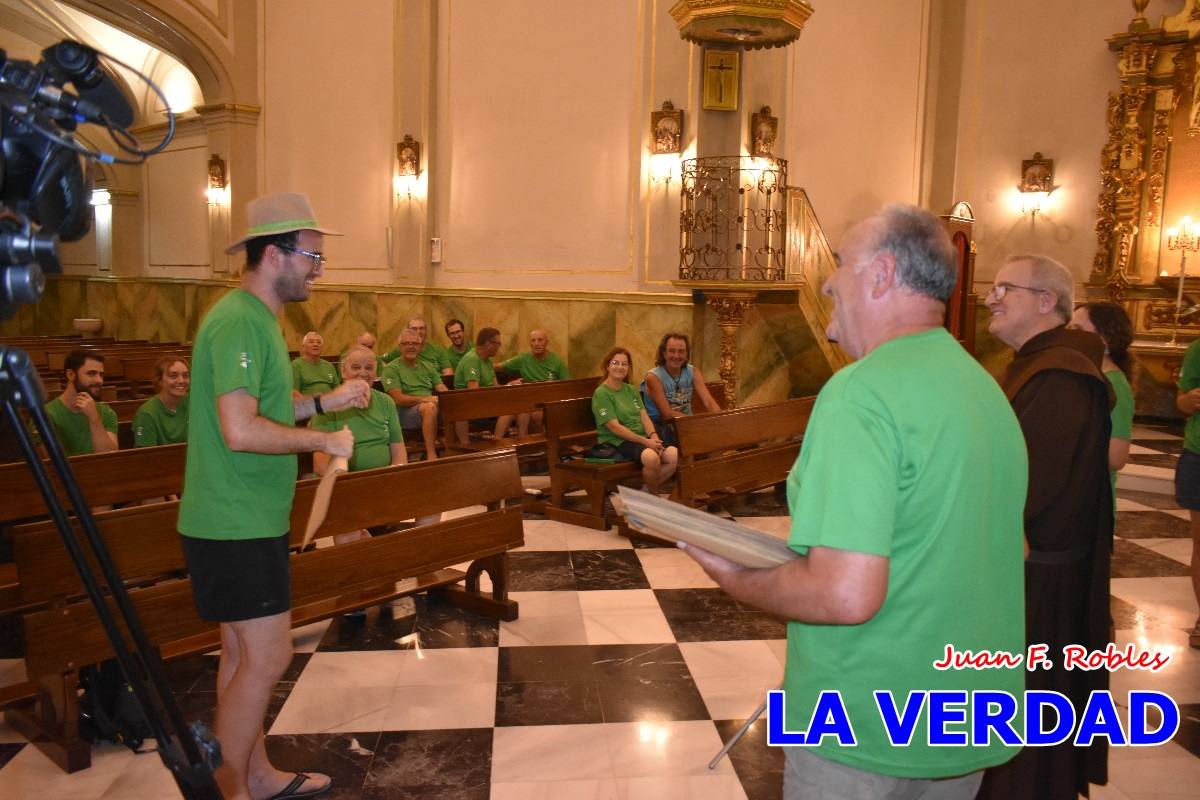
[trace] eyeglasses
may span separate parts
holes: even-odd
[[[609,366],[616,367],[629,367],[630,365],[628,362],[616,360],[612,360],[608,362]]]
[[[318,267],[323,267],[327,262],[326,257],[322,254],[284,245],[276,245],[279,249],[283,250],[307,257]]]
[[[996,300],[1002,300],[1011,289],[1020,289],[1036,293],[1044,293],[1049,290],[1039,288],[1002,282],[993,285],[988,293],[993,296]]]

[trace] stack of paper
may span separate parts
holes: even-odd
[[[748,567],[770,567],[777,566],[799,557],[783,540],[746,526],[716,517],[703,511],[690,508],[626,486],[618,486],[618,494],[612,497],[614,507],[624,518],[628,525],[636,530],[671,541],[683,541],[697,546]]]

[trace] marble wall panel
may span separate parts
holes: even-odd
[[[473,320],[474,310],[473,304],[469,298],[450,296],[435,296],[428,298],[429,308],[427,319],[431,337],[439,344],[443,346],[449,346],[449,341],[445,334],[445,325],[451,319],[458,319],[465,325],[467,340],[473,342],[476,328]]]
[[[541,299],[537,300],[524,300],[520,301],[518,331],[514,337],[521,351],[529,348],[528,339],[530,331],[537,329],[545,330],[550,338],[550,349],[569,363],[570,330],[568,301]]]
[[[669,321],[665,320],[663,315],[664,307],[658,306],[629,304],[618,306],[616,312],[616,332],[614,344],[618,344],[630,350],[633,366],[630,376],[631,382],[639,383],[646,372],[654,366],[657,348],[661,336],[669,327]]]
[[[363,323],[351,318],[350,292],[333,290],[329,291],[314,291],[306,302],[289,303],[284,306],[281,322],[289,349],[298,350],[304,335],[311,330],[319,331],[325,342],[324,354],[332,356],[341,353],[363,329]]]
[[[773,402],[786,399],[788,395],[786,383],[772,382],[773,375],[778,372],[786,373],[787,359],[760,311],[756,308],[747,315],[747,319],[738,335],[738,378],[737,395],[740,403],[746,403],[750,397],[757,398],[757,402]],[[769,384],[782,392],[772,395],[766,390]],[[710,381],[720,377],[711,376]]]
[[[616,340],[616,304],[584,301],[568,301],[569,344],[567,348],[568,366],[573,375],[585,376],[599,374],[600,362]]]
[[[381,294],[376,297],[377,320],[375,333],[378,341],[377,348],[381,352],[385,352],[395,347],[400,333],[407,325],[410,319],[417,316],[424,318],[428,317],[427,298],[419,296]]]
[[[527,334],[523,333],[520,319],[521,301],[514,298],[501,298],[477,297],[472,300],[474,308],[472,330],[473,338],[482,327],[492,327],[498,329],[501,335],[501,348],[497,356],[497,360],[504,360],[527,348]]]
[[[351,339],[345,344],[346,348],[364,331],[376,335],[378,324],[378,311],[377,294],[369,291],[363,292],[353,292],[349,294],[347,315],[349,320],[355,327],[351,335]]]
[[[86,285],[86,302],[82,309],[76,308],[73,317],[82,316],[101,318],[104,323],[103,334],[125,339],[134,338],[132,322],[129,318],[123,315],[118,298],[117,284],[107,281],[89,281]],[[70,328],[70,319],[66,323]]]

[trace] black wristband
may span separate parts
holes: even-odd
[[[321,415],[325,413],[323,410],[320,398],[320,395],[314,395],[313,398],[314,407],[316,414]]]

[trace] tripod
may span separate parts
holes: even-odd
[[[212,773],[221,761],[219,744],[202,723],[187,724],[169,688],[160,661],[149,642],[64,453],[43,408],[44,390],[28,355],[20,349],[0,346],[0,404],[89,598],[115,652],[116,657],[157,741],[160,757],[172,773],[184,797],[196,800],[219,800],[222,796]],[[22,408],[28,413],[72,505],[82,536],[74,528],[18,411]],[[102,589],[82,547],[81,540],[86,541],[108,587]],[[111,599],[132,642],[128,643],[107,600]]]

